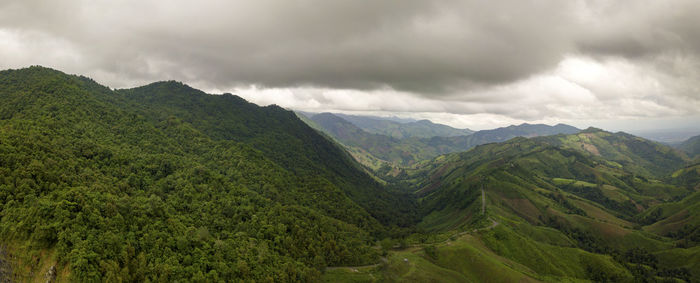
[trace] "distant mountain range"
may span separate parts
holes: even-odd
[[[428,160],[442,154],[467,150],[477,145],[504,141],[518,136],[529,137],[558,134],[570,134],[578,132],[577,128],[562,124],[551,126],[540,124],[524,124],[474,132],[467,130],[462,130],[424,120],[406,123],[399,123],[371,117],[363,117],[343,115],[328,113],[321,113],[308,116],[312,126],[322,130],[348,147],[358,160],[375,169],[383,165],[382,161],[407,166],[424,160]]]
[[[412,137],[425,138],[436,137],[448,137],[468,135],[474,132],[468,129],[458,129],[446,125],[433,123],[428,120],[404,120],[400,122],[393,118],[376,117],[368,116],[358,116],[342,114],[333,114],[348,121],[369,133],[380,134],[400,139]]]

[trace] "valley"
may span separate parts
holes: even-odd
[[[509,267],[520,266],[518,276],[494,279],[503,282],[514,280],[549,281],[589,280],[600,281],[670,280],[693,281],[700,262],[697,246],[698,236],[697,179],[683,174],[696,175],[692,151],[676,149],[624,133],[610,133],[593,127],[571,134],[558,133],[527,138],[517,137],[504,142],[479,145],[460,153],[449,154],[401,168],[401,174],[385,179],[394,184],[400,184],[416,195],[423,218],[417,225],[424,235],[443,235],[428,239],[424,236],[411,235],[405,248],[395,248],[388,255],[414,258],[412,262],[391,261],[380,268],[342,273],[338,271],[325,276],[330,282],[345,277],[372,281],[382,278],[400,281],[422,281],[427,279],[416,276],[414,269],[424,269],[417,274],[459,274],[445,282],[483,281],[479,271],[452,267],[434,257],[444,251],[446,258],[468,252],[454,249],[455,245],[474,249],[480,245],[488,249],[495,262],[510,262]],[[679,264],[673,257],[682,258],[685,264]],[[334,135],[341,142],[348,137]]]
[[[127,89],[111,89],[83,76],[73,75],[35,65],[24,69],[0,71],[0,279],[23,282],[39,281],[52,269],[56,282],[90,281],[305,282],[694,282],[700,280],[700,175],[696,137],[673,147],[621,132],[615,133],[596,128],[579,129],[566,125],[523,124],[489,130],[473,131],[422,121],[294,112],[274,105],[261,107],[230,93],[212,95],[175,81],[164,81]]]

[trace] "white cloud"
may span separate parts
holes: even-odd
[[[610,120],[628,121],[632,124],[641,119],[656,119],[675,118],[700,114],[700,104],[697,97],[677,93],[678,85],[689,78],[668,76],[646,65],[638,64],[619,58],[600,60],[578,55],[569,55],[551,70],[513,83],[457,93],[448,98],[434,98],[418,96],[411,93],[385,89],[372,91],[314,88],[278,88],[268,89],[255,87],[239,88],[232,91],[257,104],[275,104],[294,109],[315,112],[325,111],[386,116],[391,115],[430,120],[455,126],[478,129],[522,123],[568,123],[584,127]]]

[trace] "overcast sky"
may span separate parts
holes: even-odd
[[[482,129],[521,123],[568,123],[579,127],[596,126],[612,130],[642,131],[657,128],[700,128],[700,1],[690,0],[597,0],[564,1],[560,0],[464,1],[397,0],[393,1],[362,0],[150,1],[139,0],[105,1],[96,0],[70,1],[1,0],[0,5],[0,69],[42,65],[90,77],[112,88],[132,87],[156,81],[175,79],[212,93],[232,92],[258,104],[277,104],[284,107],[314,112],[329,111],[424,118],[454,126]]]

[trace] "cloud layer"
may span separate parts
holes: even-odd
[[[308,110],[366,111],[423,115],[430,112],[435,117],[455,116],[453,124],[468,117],[495,117],[493,121],[583,121],[697,115],[700,110],[700,2],[691,0],[645,1],[631,0],[615,1],[593,0],[430,1],[408,0],[373,1],[273,0],[249,1],[68,1],[10,0],[0,4],[0,68],[15,68],[37,63],[71,72],[85,74],[113,87],[128,87],[162,79],[178,79],[208,90],[234,91],[258,103],[271,103]]]

